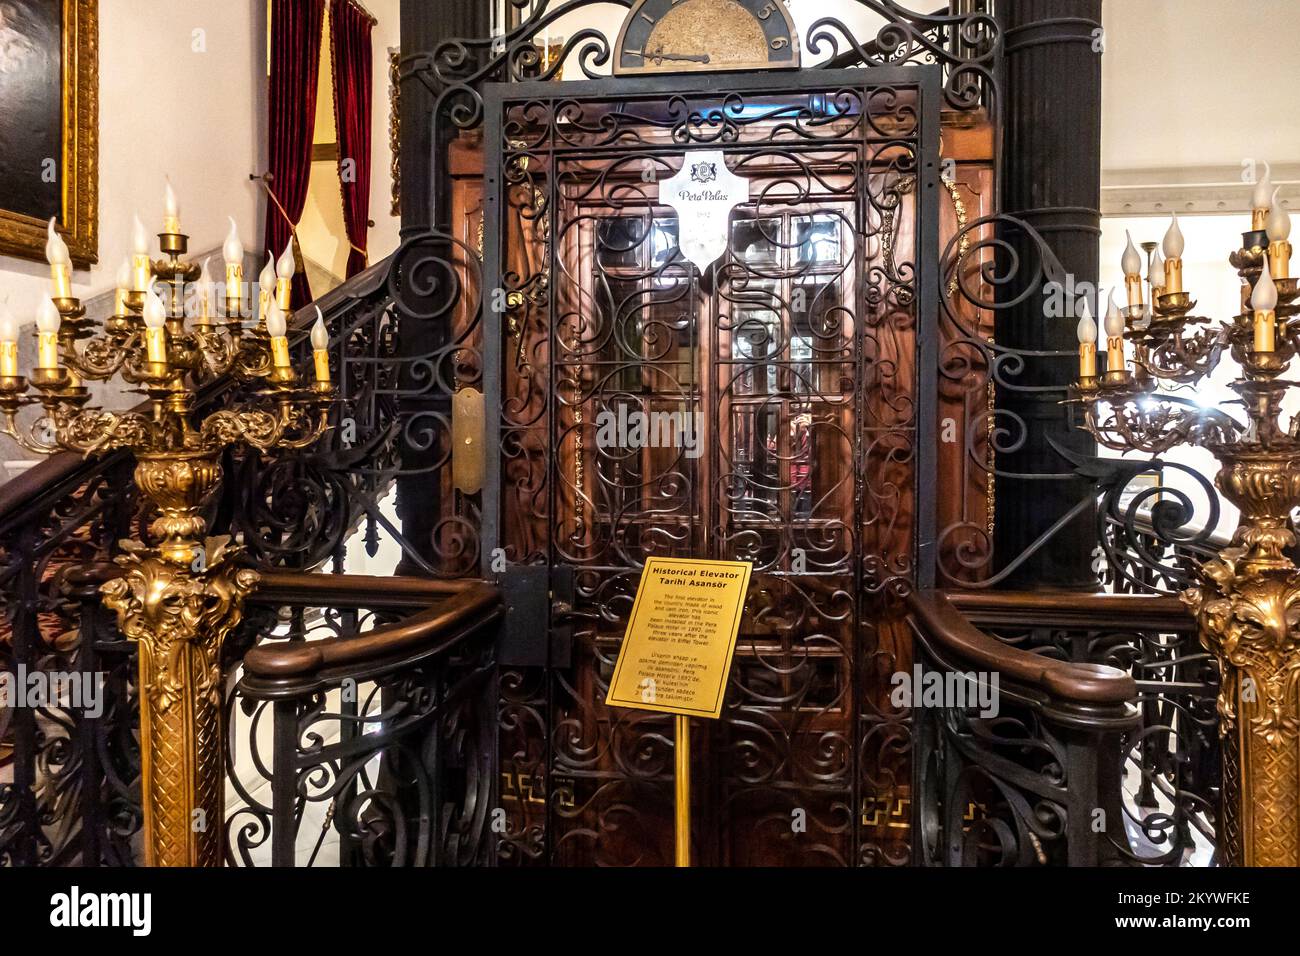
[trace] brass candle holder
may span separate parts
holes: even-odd
[[[145,851],[146,864],[162,866],[222,866],[223,859],[222,679],[219,654],[223,639],[241,620],[244,600],[258,582],[258,573],[240,563],[240,548],[223,539],[207,539],[204,510],[221,485],[221,456],[226,448],[295,449],[313,445],[326,431],[334,390],[327,381],[303,386],[292,368],[272,363],[269,337],[228,323],[187,330],[184,319],[184,287],[199,276],[199,268],[185,259],[189,237],[167,231],[159,236],[164,258],[153,263],[154,276],[171,285],[172,303],[163,322],[141,310],[164,307],[145,292],[129,293],[101,329],[95,329],[77,299],[59,298],[59,367],[0,377],[0,431],[35,453],[74,450],[89,455],[125,448],[136,457],[135,484],[158,512],[149,529],[149,542],[123,542],[122,576],[102,586],[106,606],[115,611],[121,633],[138,644]],[[143,409],[111,413],[91,405],[83,380],[107,381],[118,378],[141,389],[148,398]],[[235,404],[205,415],[193,407],[194,385],[207,377],[231,375],[247,387]],[[40,409],[35,420],[20,422],[20,413],[31,405]],[[157,335],[165,335],[165,361],[157,360]],[[153,358],[146,340],[154,336]]]
[[[1273,349],[1257,350],[1256,321],[1266,317],[1248,304],[1241,314],[1219,324],[1190,314],[1196,305],[1189,293],[1151,289],[1152,317],[1146,328],[1129,328],[1124,337],[1134,345],[1135,377],[1079,380],[1068,399],[1084,408],[1084,427],[1106,448],[1157,455],[1181,443],[1209,448],[1221,464],[1216,486],[1242,513],[1232,544],[1201,567],[1201,584],[1184,592],[1183,600],[1197,616],[1202,644],[1216,656],[1222,672],[1218,710],[1224,745],[1223,804],[1219,830],[1226,863],[1235,865],[1300,866],[1300,572],[1287,554],[1298,542],[1292,514],[1300,505],[1300,415],[1283,427],[1282,402],[1294,384],[1283,379],[1300,345],[1296,280],[1276,279],[1276,332]],[[1242,420],[1154,388],[1158,382],[1194,383],[1216,369],[1225,348],[1241,366],[1241,377],[1232,384],[1245,412]],[[1266,234],[1258,228],[1243,233],[1242,246],[1228,257],[1245,283],[1253,287],[1269,264]]]

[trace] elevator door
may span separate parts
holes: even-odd
[[[890,82],[843,73],[844,83],[723,94],[687,90],[610,99],[608,89],[558,100],[538,94],[499,104],[500,164],[488,213],[501,233],[495,251],[500,292],[501,434],[500,541],[510,562],[553,569],[553,635],[563,634],[564,654],[546,667],[512,669],[503,676],[502,797],[510,818],[502,859],[563,864],[667,864],[673,857],[672,718],[603,706],[644,560],[652,556],[748,561],[754,566],[723,717],[695,723],[694,845],[698,861],[725,864],[903,862],[907,855],[905,713],[889,705],[890,674],[911,668],[899,600],[913,582],[919,530],[915,475],[929,420],[918,377],[919,323],[932,323],[920,300],[922,211],[935,197],[921,70],[906,70]],[[681,225],[656,190],[700,149],[720,149],[731,172],[751,180],[750,199],[731,212],[725,255],[701,270],[678,252]]]

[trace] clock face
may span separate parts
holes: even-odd
[[[614,73],[618,74],[796,68],[800,65],[798,37],[784,0],[637,0],[620,30]]]

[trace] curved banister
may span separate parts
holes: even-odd
[[[254,697],[299,695],[330,671],[340,668],[361,672],[397,661],[409,663],[412,658],[442,654],[460,641],[497,620],[503,612],[499,590],[495,586],[481,582],[471,582],[449,597],[444,594],[435,599],[439,602],[406,619],[357,634],[314,641],[278,642],[260,645],[249,650],[243,660],[245,675],[240,687]],[[400,579],[384,578],[381,591]],[[378,579],[371,579],[372,605]]]
[[[1086,705],[1127,703],[1137,698],[1137,687],[1131,675],[1117,668],[1106,665],[1060,661],[1013,647],[981,631],[962,612],[945,591],[915,591],[908,599],[918,637],[945,659],[957,658],[960,663],[973,665],[975,669],[1003,674],[1030,689],[1038,689],[1061,702]]]

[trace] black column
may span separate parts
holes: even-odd
[[[450,221],[450,178],[447,166],[447,149],[453,133],[444,117],[439,116],[438,85],[431,69],[414,69],[448,39],[486,39],[490,32],[491,0],[401,0],[401,38],[403,69],[400,95],[401,233],[405,244],[398,263],[411,263],[428,256],[450,261],[455,248],[444,242],[418,238],[430,228],[446,231]],[[450,396],[441,386],[430,387],[426,376],[413,377],[410,363],[403,365],[401,387],[422,393],[400,400],[403,419],[412,423],[411,434],[401,438],[401,466],[404,471],[427,469],[444,455],[451,439],[446,429],[434,427],[427,414],[439,414],[450,420]],[[403,534],[425,560],[433,561],[432,533],[441,511],[441,469],[397,478],[397,506]],[[448,342],[448,330],[444,320],[420,319],[421,315],[439,315],[444,305],[439,296],[450,288],[444,281],[424,303],[406,293],[402,303],[416,313],[414,320],[404,315],[400,328],[400,352],[403,357],[431,355]],[[418,565],[405,555],[398,572],[419,573]],[[422,447],[428,434],[438,435],[433,447]]]
[[[1002,211],[1025,220],[1042,234],[1074,282],[1097,284],[1100,188],[1101,52],[1096,46],[1101,23],[1102,0],[1013,0],[996,4],[1004,42],[1005,67],[1002,88],[1004,127],[1000,179]],[[1049,481],[999,477],[996,488],[995,560],[999,568],[1005,567],[1088,493],[1088,485],[1081,480]],[[1026,474],[1060,474],[1071,466],[1049,446],[1049,437],[1075,453],[1094,454],[1096,445],[1084,431],[1069,426],[1062,391],[1027,393],[999,388],[997,406],[1019,416],[1026,428],[1021,449],[998,456],[998,471]],[[1090,510],[1067,527],[1004,583],[1009,587],[1095,588],[1095,578],[1090,569],[1096,538],[1094,513]],[[995,332],[999,344],[1023,350],[1074,350],[1077,346],[1075,318],[1045,316],[1045,297],[1032,297],[1017,307],[999,311]],[[1077,361],[1072,357],[1060,359],[1030,358],[1016,384],[1065,386],[1077,375]],[[1004,237],[1025,257],[1034,258],[1022,236],[1009,229]]]

